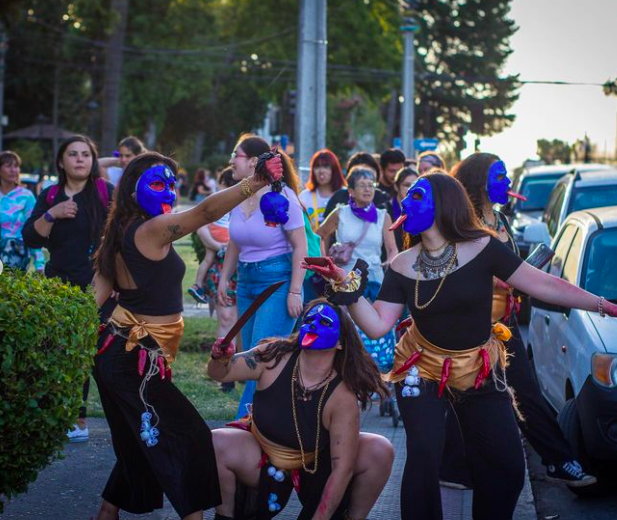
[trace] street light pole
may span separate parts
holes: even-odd
[[[308,180],[311,156],[318,150],[325,147],[326,121],[326,77],[327,55],[327,23],[326,19],[327,5],[327,0],[301,0],[299,18],[298,62],[297,73],[297,92],[295,126],[295,157],[300,173],[301,180],[304,185]]]
[[[402,93],[403,99],[401,110],[401,134],[403,151],[407,157],[414,157],[414,119],[415,97],[414,68],[415,47],[414,34],[418,28],[415,21],[412,17],[407,17],[400,29],[403,33],[404,45]]]

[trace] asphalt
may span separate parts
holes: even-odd
[[[26,494],[20,495],[7,504],[2,519],[29,519],[44,518],[48,520],[87,520],[95,514],[100,500],[100,494],[115,461],[109,429],[105,420],[92,418],[89,422],[90,439],[87,443],[65,445],[64,458],[54,462],[41,472]],[[382,434],[394,444],[396,455],[391,477],[369,517],[372,520],[400,518],[399,499],[400,485],[405,457],[405,432],[401,424],[395,428],[389,416],[380,417],[377,405],[362,415],[362,430]],[[472,491],[461,491],[442,488],[443,520],[471,520]],[[527,478],[514,516],[515,520],[537,520],[536,512],[529,478]],[[170,504],[166,500],[164,508],[153,513],[144,515],[121,514],[122,520],[174,520],[178,518]],[[276,519],[287,520],[297,518],[299,504],[294,497],[285,510],[278,515]],[[210,520],[214,517],[213,511],[207,511],[203,517]],[[211,422],[210,428],[222,427],[221,423]]]

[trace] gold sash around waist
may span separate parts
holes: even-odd
[[[510,291],[506,289],[499,287],[495,286],[493,290],[492,307],[492,323],[495,323],[503,319],[507,311],[508,299],[510,296]]]
[[[158,324],[139,321],[132,312],[118,305],[115,308],[109,321],[115,326],[122,329],[130,328],[128,335],[126,346],[126,351],[130,352],[141,340],[150,335],[162,349],[167,363],[170,364],[175,360],[183,333],[184,324],[182,316],[179,320],[170,323]]]
[[[268,457],[270,463],[278,469],[287,470],[303,469],[301,451],[286,447],[271,441],[261,434],[253,420],[251,423],[251,432],[260,445],[262,450]],[[305,463],[307,466],[313,463],[315,456],[314,452],[305,452]]]
[[[474,386],[479,371],[483,366],[483,360],[480,351],[483,347],[488,353],[492,369],[498,361],[503,369],[506,365],[506,351],[503,342],[508,340],[511,336],[511,332],[505,325],[498,323],[493,325],[491,336],[487,342],[480,346],[464,350],[451,350],[443,349],[433,344],[424,338],[418,329],[414,321],[396,346],[394,364],[391,372],[382,376],[384,380],[393,383],[403,380],[408,375],[406,371],[400,374],[395,374],[415,352],[421,352],[420,356],[415,364],[418,369],[421,378],[439,382],[441,379],[444,362],[448,357],[452,360],[449,375],[446,386],[462,391],[470,389]]]

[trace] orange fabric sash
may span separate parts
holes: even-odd
[[[261,434],[254,421],[251,421],[251,432],[260,445],[262,450],[268,456],[269,462],[278,469],[287,470],[293,470],[302,469],[302,460],[300,451],[286,447],[271,441]],[[307,466],[313,463],[315,456],[314,452],[305,452],[305,463]]]
[[[505,325],[498,323],[493,325],[491,337],[487,342],[480,346],[464,350],[451,350],[443,349],[431,343],[422,336],[414,321],[396,346],[394,364],[391,372],[382,376],[385,381],[395,383],[404,379],[408,375],[406,370],[399,374],[395,373],[417,352],[421,354],[414,366],[418,367],[420,378],[439,382],[442,376],[442,372],[445,360],[449,358],[451,362],[447,383],[447,387],[462,391],[473,388],[478,374],[483,367],[483,359],[481,353],[482,348],[489,354],[491,369],[498,363],[504,369],[506,365],[506,351],[503,342],[511,338],[511,332]]]
[[[132,312],[127,310],[119,305],[117,305],[113,312],[109,321],[115,326],[122,329],[126,328],[130,328],[126,345],[126,351],[130,352],[141,340],[150,335],[162,349],[167,363],[170,364],[175,360],[183,334],[184,324],[182,316],[179,320],[170,323],[160,324],[149,323],[138,320]]]
[[[507,312],[508,300],[511,294],[510,290],[508,290],[495,286],[493,290],[492,309],[492,323],[496,323],[504,318]]]

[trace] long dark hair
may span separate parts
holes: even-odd
[[[473,205],[475,213],[478,217],[482,216],[484,204],[488,201],[488,196],[486,188],[489,167],[495,162],[500,160],[498,156],[490,153],[474,153],[453,167],[450,174],[460,182],[466,190]]]
[[[342,349],[336,351],[333,364],[335,370],[341,377],[346,386],[355,394],[364,410],[371,401],[371,397],[376,391],[383,399],[389,395],[388,389],[380,377],[380,373],[375,363],[366,350],[352,320],[344,309],[321,298],[310,302],[301,319],[316,305],[327,304],[334,308],[340,319],[340,341]],[[273,368],[277,366],[285,355],[301,348],[298,343],[298,333],[295,333],[288,338],[267,338],[260,343],[268,343],[260,356],[263,362],[275,361]]]
[[[85,210],[87,214],[90,225],[90,240],[92,244],[98,244],[105,219],[105,212],[107,208],[103,208],[96,185],[96,180],[100,178],[98,162],[98,150],[96,145],[89,137],[82,135],[75,135],[62,142],[56,154],[56,166],[58,174],[58,185],[63,189],[67,183],[67,174],[61,163],[64,154],[69,146],[76,142],[80,142],[84,143],[89,147],[92,157],[92,165],[87,182],[82,192],[85,199]]]
[[[145,213],[134,197],[136,183],[145,170],[156,164],[163,164],[167,166],[177,175],[177,163],[172,159],[155,152],[147,152],[132,159],[127,166],[116,189],[114,200],[106,224],[101,244],[95,255],[95,270],[112,283],[116,280],[116,254],[122,251],[125,232],[128,226],[137,219],[150,219],[149,215]]]
[[[474,211],[472,203],[464,187],[458,180],[442,170],[434,169],[420,177],[430,182],[435,202],[435,220],[438,228],[443,237],[450,242],[460,242],[476,240],[486,236],[495,236],[494,232],[483,225]]]
[[[253,134],[242,134],[237,143],[236,147],[240,145],[242,149],[249,158],[257,157],[270,151],[270,145],[262,138]],[[299,193],[299,179],[292,161],[290,157],[281,150],[276,151],[281,154],[283,167],[283,179],[286,185],[290,188],[297,194]]]
[[[311,191],[315,191],[318,186],[314,169],[321,166],[329,166],[332,173],[330,183],[330,187],[334,193],[346,185],[346,181],[342,173],[342,169],[339,161],[336,155],[330,150],[326,148],[316,152],[312,157],[310,163],[310,176],[305,188]]]

